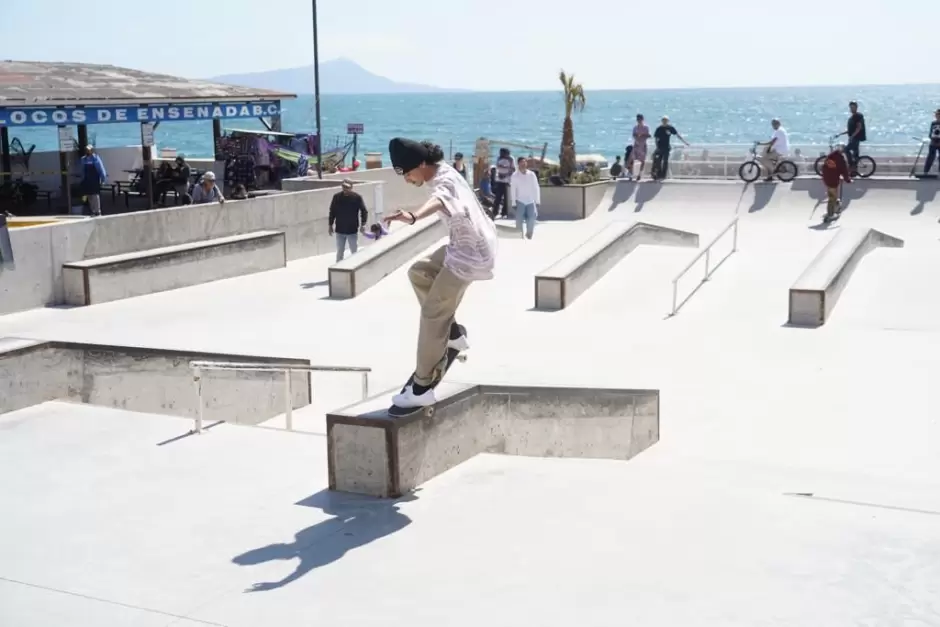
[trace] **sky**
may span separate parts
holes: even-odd
[[[588,89],[612,89],[921,83],[940,83],[940,65],[936,61],[935,3],[924,0],[789,0],[778,4],[747,0],[670,0],[661,4],[603,0],[591,4],[561,0],[400,0],[319,0],[318,11],[320,60],[348,57],[371,72],[399,81],[484,91],[557,89],[559,69],[572,73]],[[180,3],[140,3],[123,0],[86,0],[74,6],[63,0],[1,0],[0,59],[102,63],[193,78],[300,66],[313,61],[311,0],[192,0]]]

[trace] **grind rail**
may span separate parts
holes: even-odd
[[[711,275],[724,260],[733,253],[737,252],[738,230],[739,217],[735,217],[722,231],[718,233],[712,241],[701,251],[691,261],[672,281],[672,308],[670,316],[675,316],[680,306],[677,299],[678,291],[678,282],[704,255],[705,259],[705,269],[703,278],[699,285],[707,281]],[[733,239],[731,252],[716,265],[712,268],[711,261],[711,249],[729,230],[733,230]]]
[[[293,407],[291,373],[296,372],[343,372],[361,375],[361,394],[363,401],[368,398],[369,383],[368,378],[371,368],[367,367],[343,366],[307,365],[267,363],[236,362],[193,361],[189,364],[193,372],[193,378],[197,388],[198,400],[198,411],[194,426],[193,432],[199,434],[203,433],[203,411],[204,407],[203,390],[203,371],[223,371],[284,372],[285,392],[285,427],[289,432],[293,427],[292,419]]]

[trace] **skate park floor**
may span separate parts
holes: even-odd
[[[0,623],[28,627],[52,625],[256,626],[279,625],[608,625],[626,620],[639,625],[934,625],[940,623],[940,436],[934,394],[940,324],[940,211],[929,190],[868,182],[851,193],[840,223],[822,231],[818,190],[800,180],[771,190],[731,183],[615,183],[594,215],[578,223],[539,223],[533,241],[501,239],[496,279],[471,286],[459,312],[472,342],[467,363],[454,365],[448,380],[505,384],[648,388],[661,390],[661,441],[629,462],[478,455],[395,502],[328,492],[324,412],[357,400],[359,380],[339,374],[314,374],[312,406],[294,412],[294,432],[285,431],[283,416],[255,428],[219,423],[203,435],[186,437],[191,420],[54,401],[0,416]],[[284,269],[84,308],[49,308],[0,317],[0,335],[308,358],[315,364],[370,366],[374,391],[400,386],[413,368],[418,309],[403,267],[360,296],[347,302],[327,299],[326,274],[332,255],[293,262]],[[697,265],[678,285],[683,307],[671,317],[672,278],[700,251],[694,249],[639,247],[562,312],[533,311],[533,276],[612,220],[638,220],[698,233],[705,245],[737,215],[739,246],[698,290]],[[787,327],[787,289],[835,232],[850,226],[872,227],[905,240],[905,249],[877,250],[861,261],[827,324],[814,330]],[[714,248],[717,261],[731,250],[724,238]]]

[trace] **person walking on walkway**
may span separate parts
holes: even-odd
[[[86,145],[85,153],[80,160],[82,176],[80,187],[81,192],[87,199],[92,216],[102,216],[101,207],[100,191],[101,187],[107,180],[107,173],[100,157],[95,151],[93,145]]]
[[[441,147],[425,142],[420,143],[402,138],[393,138],[389,144],[389,153],[394,170],[414,186],[429,185],[431,198],[416,211],[399,211],[385,218],[385,222],[398,221],[413,225],[420,220],[437,214],[449,232],[448,243],[411,266],[408,275],[420,306],[420,319],[417,346],[416,366],[412,383],[392,399],[394,405],[401,408],[428,406],[435,402],[433,385],[438,381],[446,361],[446,350],[452,348],[462,351],[469,348],[466,334],[456,322],[456,312],[468,287],[472,282],[492,279],[497,249],[496,227],[483,210],[468,182],[446,162]]]
[[[639,169],[636,175],[636,180],[640,181],[647,157],[647,141],[651,136],[649,127],[645,123],[643,114],[637,114],[636,121],[637,122],[632,131],[633,143],[626,166],[627,174],[628,178],[633,178],[634,172],[634,163],[639,161]]]
[[[515,212],[516,228],[522,233],[524,222],[525,226],[524,236],[529,240],[533,238],[540,202],[540,188],[538,179],[535,173],[528,169],[528,163],[526,157],[519,157],[517,161],[517,169],[513,174],[511,178],[510,190],[513,197],[513,204]]]
[[[500,148],[495,170],[495,179],[492,185],[492,189],[494,197],[493,217],[508,217],[509,195],[509,187],[514,169],[512,157],[508,148]]]
[[[328,232],[331,236],[335,233],[336,247],[336,262],[342,261],[345,255],[347,244],[352,255],[358,251],[358,233],[364,233],[368,220],[368,213],[363,199],[361,195],[353,191],[353,184],[351,180],[343,179],[341,186],[341,191],[335,194],[331,202],[329,211]]]

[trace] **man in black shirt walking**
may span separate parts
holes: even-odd
[[[670,140],[673,135],[677,136],[687,147],[689,144],[670,123],[668,116],[664,116],[661,120],[661,124],[654,132],[654,136],[656,147],[653,157],[651,175],[654,180],[663,180],[667,175],[669,156],[671,149]]]
[[[847,156],[852,176],[857,176],[856,170],[860,152],[860,142],[866,141],[866,126],[864,116],[858,110],[858,105],[856,101],[851,101],[849,104],[850,116],[847,123],[847,131],[838,135],[847,135],[848,139],[843,153]]]
[[[357,193],[352,191],[353,183],[348,178],[342,181],[342,191],[334,195],[330,206],[328,231],[331,236],[335,233],[336,241],[336,262],[343,260],[347,243],[352,254],[356,254],[358,247],[358,233],[364,233],[368,220],[368,213],[363,198]]]

